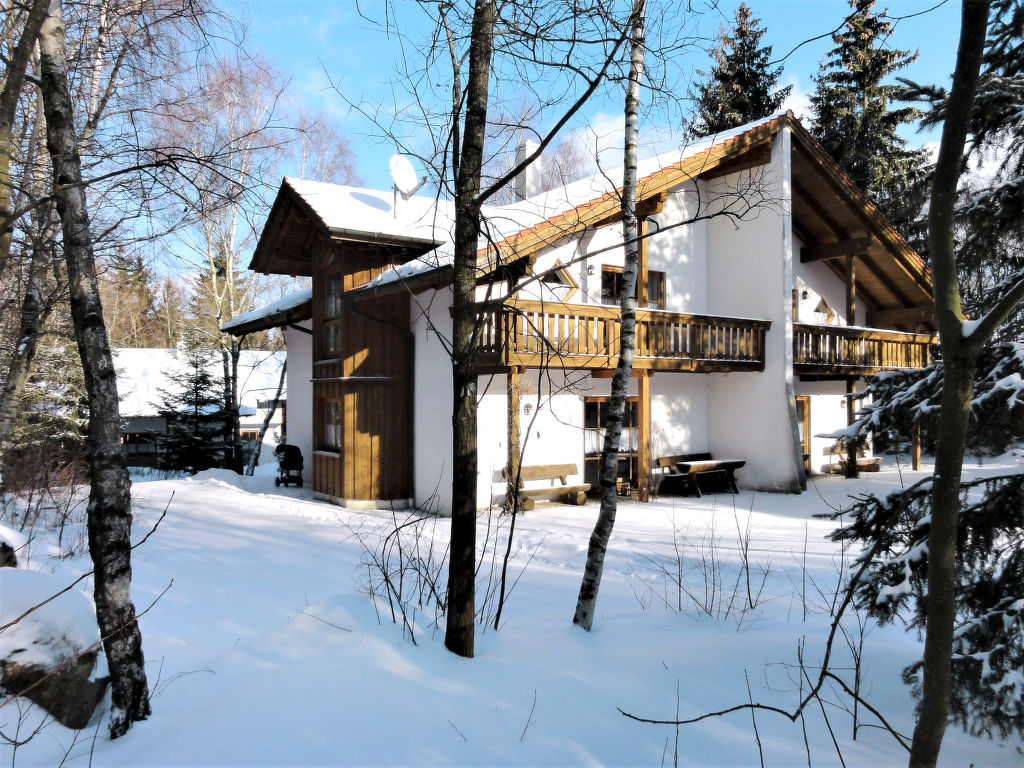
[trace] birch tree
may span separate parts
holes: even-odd
[[[89,548],[94,567],[94,594],[98,623],[111,676],[112,708],[110,731],[112,739],[123,735],[134,722],[147,718],[151,712],[140,632],[131,598],[131,509],[130,482],[120,447],[120,423],[115,371],[104,324],[96,273],[96,262],[74,122],[74,112],[69,85],[61,2],[53,0],[39,35],[41,87],[47,130],[47,147],[53,163],[54,199],[61,219],[64,254],[69,278],[71,312],[89,400],[88,455],[90,491],[87,513]]]
[[[634,9],[630,45],[630,68],[624,108],[625,122],[624,163],[621,203],[624,251],[623,285],[620,298],[621,322],[619,359],[611,382],[611,397],[600,464],[600,512],[589,542],[586,563],[573,622],[587,630],[591,629],[602,575],[605,555],[614,525],[617,509],[617,487],[616,480],[620,442],[625,414],[628,382],[632,371],[636,337],[636,287],[639,247],[636,207],[638,123],[641,81],[644,67],[644,36],[645,0],[637,0]]]

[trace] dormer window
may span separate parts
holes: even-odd
[[[567,268],[557,262],[540,277],[540,282],[544,284],[558,300],[566,302],[576,293],[578,286]]]

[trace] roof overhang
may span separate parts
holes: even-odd
[[[866,307],[870,324],[916,330],[920,325],[934,327],[932,290],[930,273],[922,259],[798,121],[792,119],[792,211],[794,232],[803,245],[799,258],[804,263],[822,261],[836,274],[845,279],[850,260],[854,260],[854,282],[857,302]]]
[[[317,213],[285,179],[281,184],[248,268],[259,273],[312,277],[314,243],[325,240],[394,250],[396,261],[404,261],[428,253],[443,244],[434,239],[350,228],[329,227]]]
[[[250,321],[241,323],[233,322],[225,325],[222,330],[227,333],[239,337],[247,334],[295,324],[308,320],[312,318],[312,299],[309,299],[295,306],[277,311],[264,314]]]

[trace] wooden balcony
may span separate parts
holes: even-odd
[[[620,312],[617,307],[587,304],[566,304],[519,301],[496,305],[480,305],[478,309],[483,325],[479,343],[479,370],[506,370],[513,367],[544,367],[568,369],[613,369],[617,364],[619,352]],[[633,368],[638,370],[714,372],[763,370],[765,361],[765,337],[771,321],[683,314],[657,310],[637,310],[637,337]]]
[[[794,369],[797,374],[835,376],[862,376],[873,375],[885,369],[922,368],[931,363],[931,348],[936,339],[932,335],[839,326],[812,325],[793,323],[794,349]]]

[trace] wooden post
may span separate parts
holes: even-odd
[[[650,384],[652,373],[648,371],[640,371],[637,380],[638,395],[637,400],[638,435],[638,497],[641,502],[649,502],[649,486],[651,474],[651,437]]]
[[[649,302],[649,297],[648,288],[649,276],[647,252],[647,239],[641,239],[638,244],[638,267],[636,293],[638,309],[647,309]],[[639,220],[638,236],[642,238],[647,234],[647,230],[648,224],[646,219]]]
[[[856,256],[848,256],[846,263],[846,286],[847,290],[846,299],[846,326],[856,326]]]
[[[912,428],[911,443],[911,463],[913,471],[921,469],[921,430],[919,424],[914,424]]]
[[[507,374],[507,472],[508,480],[505,503],[505,511],[510,514],[516,510],[518,483],[521,459],[520,432],[520,368],[512,367]]]
[[[857,454],[857,448],[856,441],[851,440],[847,446],[847,464],[845,476],[848,478],[854,478],[858,477]],[[849,379],[846,383],[848,427],[853,423],[856,408],[852,397],[850,397],[855,391],[855,383],[853,379]]]

